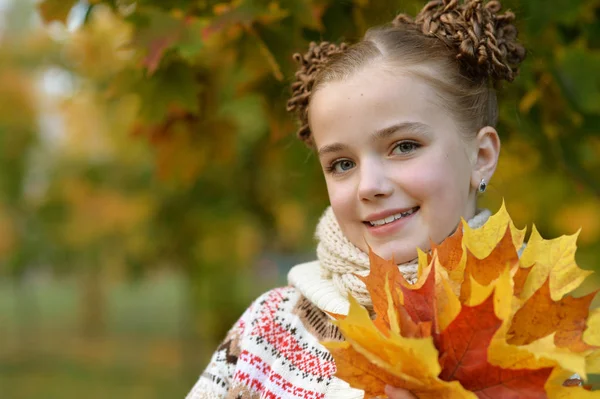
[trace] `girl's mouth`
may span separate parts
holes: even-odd
[[[384,225],[389,224],[399,219],[408,217],[419,210],[419,207],[417,206],[405,212],[400,213],[386,217],[386,218],[373,221],[365,222],[366,223],[371,225],[369,226],[375,227]]]
[[[415,214],[419,211],[420,207],[417,206],[407,211],[389,216],[383,219],[376,220],[372,221],[367,221],[363,222],[371,233],[379,235],[385,235],[400,227],[407,221]]]

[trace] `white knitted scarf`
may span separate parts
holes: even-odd
[[[346,298],[349,292],[362,306],[372,307],[370,296],[364,284],[356,275],[365,276],[369,274],[369,259],[368,254],[364,252],[351,243],[343,234],[331,207],[328,207],[319,221],[315,235],[318,240],[317,252],[322,278],[331,279],[338,292]],[[410,284],[417,280],[418,259],[398,265],[399,270]],[[483,209],[478,211],[474,217],[467,222],[472,229],[480,227],[487,221],[491,214],[489,210]]]

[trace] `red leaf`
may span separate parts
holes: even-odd
[[[501,324],[501,320],[495,316],[493,294],[481,304],[473,307],[464,305],[456,319],[440,334],[438,342],[441,355],[440,362],[442,369],[440,378],[447,381],[458,380],[467,389],[474,392],[481,398],[546,398],[544,385],[552,370],[551,368],[545,368],[534,370],[508,370],[492,365],[488,361],[488,348],[493,336]]]
[[[429,268],[424,270],[423,273],[428,275],[421,286],[410,286],[407,284],[401,284],[400,287],[404,297],[404,306],[407,312],[415,323],[424,322],[433,322],[435,311],[434,305],[435,301],[435,266],[432,264]]]

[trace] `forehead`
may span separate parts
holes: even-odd
[[[422,79],[407,72],[397,71],[393,73],[388,70],[375,66],[369,66],[345,79],[324,84],[312,96],[309,107],[309,122],[317,147],[326,141],[356,139],[358,134],[376,131],[391,125],[406,122],[416,122],[438,128],[456,126],[452,117],[442,105],[438,91]]]

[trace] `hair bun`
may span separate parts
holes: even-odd
[[[457,57],[467,76],[477,79],[491,79],[495,81],[506,80],[511,82],[518,73],[518,66],[525,59],[526,51],[524,47],[517,42],[517,28],[512,24],[516,16],[510,10],[500,15],[501,5],[498,0],[492,0],[486,3],[482,0],[433,0],[426,4],[414,20],[404,14],[398,15],[393,22],[394,26],[409,25],[416,25],[425,35],[438,37],[457,50]]]
[[[292,96],[287,103],[287,111],[296,111],[298,119],[301,125],[297,133],[299,138],[309,145],[311,145],[311,136],[308,124],[308,116],[307,114],[309,99],[317,72],[323,68],[329,60],[333,54],[342,53],[347,47],[346,42],[339,45],[324,41],[318,44],[314,42],[310,42],[309,49],[305,54],[297,53],[293,55],[294,60],[299,64],[298,69],[295,75],[295,81],[291,84]]]

